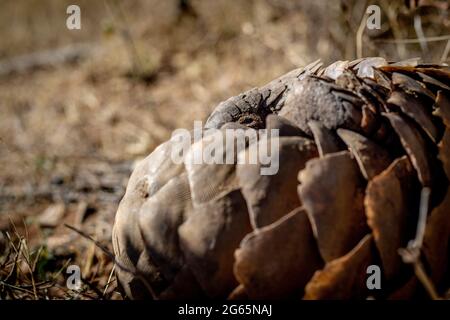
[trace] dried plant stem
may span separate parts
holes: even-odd
[[[444,36],[426,37],[422,39],[415,38],[407,39],[384,39],[374,40],[374,42],[381,43],[386,43],[407,44],[417,44],[423,41],[430,43],[428,42],[433,42],[446,41],[450,40],[450,35],[442,35]]]
[[[414,266],[414,271],[417,277],[420,281],[424,287],[431,298],[431,299],[435,300],[439,300],[441,299],[437,293],[433,283],[432,282],[429,278],[425,271],[423,267],[423,265],[420,260],[418,260],[413,264]]]
[[[442,56],[441,58],[441,62],[444,63],[446,61],[447,61],[448,56],[450,52],[450,40],[448,40]]]
[[[356,34],[356,48],[357,58],[359,59],[363,57],[363,41],[364,29],[365,31],[368,16],[365,12],[362,18]]]
[[[433,300],[439,299],[439,297],[432,282],[426,273],[420,260],[420,255],[425,234],[427,216],[428,212],[431,189],[427,187],[422,189],[420,202],[419,215],[415,238],[409,242],[407,248],[403,248],[399,249],[399,253],[401,256],[404,263],[413,264],[415,274]]]
[[[426,57],[428,54],[428,45],[425,39],[425,35],[422,27],[422,23],[421,16],[418,14],[417,13],[414,17],[414,27],[417,37],[418,37],[423,56]]]
[[[115,266],[114,264],[112,268],[106,284],[103,292],[103,296],[105,296],[110,284],[112,281],[112,277],[114,273],[115,269],[116,264]]]

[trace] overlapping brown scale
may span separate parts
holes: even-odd
[[[438,138],[438,131],[436,127],[433,122],[431,115],[427,109],[432,109],[425,105],[419,100],[415,97],[403,91],[395,90],[391,94],[387,102],[394,105],[400,107],[401,111],[407,115],[421,126],[421,127],[427,134],[433,142],[436,142]]]
[[[240,242],[251,229],[245,200],[239,190],[235,190],[217,197],[209,202],[196,205],[190,213],[187,219],[179,228],[179,242],[185,258],[185,262],[208,297],[215,298],[226,297],[237,284],[233,274],[233,255]]]
[[[444,83],[450,83],[450,71],[440,68],[432,68],[434,67],[428,68],[421,67],[403,66],[399,66],[390,65],[386,66],[383,66],[378,69],[390,73],[397,72],[409,74],[413,76],[419,72],[436,79]]]
[[[405,247],[407,241],[411,238],[411,234],[408,234],[408,221],[415,221],[417,218],[417,208],[418,204],[416,200],[418,198],[417,187],[417,179],[413,168],[408,158],[405,156],[395,160],[387,169],[370,181],[366,189],[365,206],[368,225],[371,227],[376,245],[380,254],[385,276],[388,281],[398,275],[402,266],[402,262],[398,253],[399,248]]]
[[[394,113],[382,113],[390,122],[399,137],[401,142],[418,174],[419,179],[423,186],[430,186],[432,180],[430,167],[425,143],[423,138],[414,126],[398,114]]]
[[[249,153],[256,155],[261,148],[262,144],[272,143],[263,139],[256,144],[249,146],[240,157],[248,160],[239,164],[238,163],[236,172],[242,192],[246,200],[249,211],[251,221],[253,228],[259,228],[268,225],[301,205],[296,191],[297,183],[296,173],[305,167],[305,163],[310,159],[318,156],[317,149],[312,141],[301,137],[282,137],[278,139],[279,145],[278,150],[279,163],[278,170],[274,175],[261,175],[262,166],[260,162],[253,164],[249,161]],[[282,201],[280,201],[280,195],[282,195]]]
[[[323,75],[332,79],[335,80],[349,67],[349,61],[337,61],[325,68],[324,71]]]
[[[139,273],[147,276],[151,283],[156,287],[160,288],[161,279],[159,270],[147,253],[145,244],[141,236],[139,224],[139,215],[144,204],[158,192],[167,182],[184,171],[184,164],[176,164],[166,159],[171,155],[172,146],[172,142],[168,141],[157,148],[146,158],[139,163],[130,177],[126,192],[119,206],[115,219],[115,224],[113,230],[112,239],[114,246],[114,253],[118,262],[131,270],[137,269]],[[151,297],[150,293],[141,281],[133,274],[117,268],[117,274],[122,287],[128,296],[135,299],[139,299]]]
[[[449,180],[450,180],[450,128],[447,128],[445,131],[443,136],[441,140],[438,145],[439,151],[438,155],[438,159],[442,162],[443,166],[443,168]]]
[[[418,286],[420,286],[420,284],[416,276],[417,275],[412,275],[412,277],[404,284],[399,288],[392,292],[387,298],[387,300],[409,300],[413,298],[417,291]]]
[[[364,105],[362,109],[362,117],[360,127],[361,125],[361,131],[365,134],[370,136],[378,129],[380,125],[379,116],[371,110],[368,106]]]
[[[434,209],[428,219],[423,244],[423,254],[428,273],[433,283],[441,293],[443,289],[449,289],[442,287],[443,281],[445,277],[448,277],[450,268],[450,249],[450,193],[448,190],[444,199],[439,206]],[[450,158],[450,153],[446,156]]]
[[[425,62],[421,62],[417,64],[418,69],[419,68],[432,68],[439,69],[443,70],[450,71],[450,67],[448,65],[444,64],[430,63]],[[421,1],[425,1],[427,0],[423,0]]]
[[[442,82],[446,83],[450,83],[450,69],[447,67],[443,67],[439,68],[435,67],[425,68],[418,67],[420,68],[416,68],[416,71],[437,79]]]
[[[421,60],[421,58],[415,57],[416,58],[411,58],[399,61],[393,62],[390,63],[389,66],[409,67],[414,67],[418,66],[418,65]]]
[[[449,86],[438,80],[423,73],[419,72],[417,73],[425,83],[433,85],[435,87],[449,91],[450,91],[450,86]]]
[[[450,246],[450,190],[448,189],[443,201],[432,211],[427,221],[423,245],[423,252],[432,281],[436,285],[441,284],[444,276],[447,276],[450,269]],[[441,161],[446,175],[450,180],[450,128],[447,127],[443,137],[438,146],[438,157]],[[445,289],[441,287],[440,289]]]
[[[364,102],[363,109],[363,122],[365,116],[367,119],[367,111],[371,111],[374,115],[379,113],[379,110],[387,110],[386,105],[386,97],[390,89],[387,89],[377,83],[374,79],[370,78],[364,78],[362,79],[356,76],[353,70],[345,70],[335,81],[336,85],[356,93],[359,98]],[[366,128],[362,127],[362,130],[366,130]],[[353,101],[353,103],[356,105],[359,105]]]
[[[165,279],[169,281],[173,280],[179,270],[183,264],[183,257],[179,248],[178,237],[178,228],[184,220],[185,211],[191,209],[191,203],[189,185],[186,172],[182,175],[173,178],[166,184],[141,207],[139,214],[139,227],[147,250],[152,260],[159,269]]]
[[[367,180],[370,180],[384,170],[391,162],[388,152],[377,144],[369,139],[355,132],[344,129],[338,129],[337,133],[339,136],[345,143],[348,147],[350,151],[354,156],[358,164],[362,174]]]
[[[360,90],[361,86],[361,79],[357,77],[353,70],[349,69],[345,69],[336,77],[335,82],[336,85],[344,89],[346,89],[358,92]]]
[[[424,84],[404,74],[403,74],[395,72],[392,75],[392,80],[393,84],[399,87],[405,91],[409,93],[416,93],[427,97],[433,100],[434,101],[436,97],[435,96]]]
[[[188,266],[184,265],[178,272],[175,277],[167,288],[159,294],[158,298],[161,300],[166,300],[197,299],[202,299],[207,298],[203,290],[198,283],[197,279],[195,277],[192,273]]]
[[[251,229],[246,202],[239,189],[238,181],[235,173],[238,151],[245,146],[245,135],[249,134],[256,135],[256,131],[251,132],[250,130],[234,130],[232,138],[235,143],[239,137],[244,142],[242,146],[230,143],[222,144],[223,148],[216,148],[217,159],[226,160],[225,156],[230,155],[231,164],[221,164],[214,161],[210,163],[201,158],[197,163],[194,159],[196,153],[208,153],[207,148],[214,142],[214,138],[227,138],[225,131],[214,131],[192,146],[186,159],[186,169],[188,176],[192,202],[192,209],[187,212],[187,218],[178,230],[180,246],[187,265],[208,297],[225,297],[237,284],[232,271],[234,249],[238,247],[240,241]]]
[[[381,111],[387,110],[386,102],[386,98],[389,92],[383,87],[376,85],[374,80],[365,77],[361,92],[366,98],[366,103],[367,107],[369,107],[372,112],[377,114]]]
[[[301,294],[302,290],[313,274],[315,270],[321,268],[323,263],[318,252],[307,215],[302,209],[298,208],[272,224],[254,231],[243,239],[238,250],[236,250],[234,272],[240,283],[244,285],[245,291],[251,299],[280,299],[289,297],[295,294]]]
[[[319,59],[307,65],[304,69],[306,73],[313,74],[317,73],[322,68],[323,64],[323,62]]]
[[[356,298],[360,299],[364,299],[368,290],[366,284],[367,276],[367,267],[373,263],[373,240],[371,235],[367,235],[347,254],[337,259],[331,261],[326,264],[323,270],[317,271],[307,285],[305,289],[305,294],[303,298],[306,300],[321,300],[352,299]]]
[[[371,78],[365,78],[364,77],[363,82],[373,90],[379,95],[379,99],[384,99],[385,96],[390,92],[391,88],[391,83],[389,79],[380,71],[376,69],[373,69],[377,72],[381,74],[385,77],[384,80],[378,80]],[[377,77],[377,74],[375,74],[375,77]],[[383,100],[380,101],[383,102]]]
[[[391,86],[392,82],[391,81],[386,74],[377,68],[375,68],[373,69],[374,75],[374,79],[376,80],[377,84],[381,86],[386,90],[391,90]]]
[[[337,138],[333,132],[323,126],[320,122],[316,121],[309,121],[308,124],[311,131],[313,135],[320,157],[322,157],[327,154],[337,152],[342,149]]]
[[[377,68],[387,65],[387,61],[384,58],[380,57],[372,57],[370,58],[366,58],[361,61],[353,68],[357,70],[357,75],[362,78],[366,77],[371,78],[375,78],[374,69]]]
[[[191,197],[194,206],[198,204],[205,203],[213,199],[223,193],[226,193],[238,188],[238,182],[235,173],[235,164],[237,161],[237,153],[245,148],[245,143],[241,145],[237,143],[238,139],[244,141],[246,135],[253,136],[253,140],[257,140],[257,132],[252,129],[247,130],[234,130],[231,138],[235,143],[225,143],[227,136],[224,130],[219,131],[213,130],[210,134],[206,135],[199,141],[193,144],[186,157],[186,163],[185,167],[187,172],[191,191]],[[209,161],[204,161],[204,155],[209,153],[208,149],[215,153]],[[215,141],[223,141],[219,145],[223,148],[213,148],[216,143]],[[231,158],[227,164],[227,156]]]
[[[443,91],[439,91],[437,95],[437,98],[435,104],[435,110],[433,114],[441,118],[447,127],[450,127],[450,93],[445,92]]]
[[[275,114],[269,114],[266,118],[266,129],[269,130],[279,130],[278,133],[280,137],[283,136],[300,136],[305,137],[308,135],[304,132],[298,127],[290,121],[285,118]]]
[[[299,196],[312,224],[314,234],[317,239],[320,252],[325,261],[330,261],[342,256],[351,250],[366,233],[368,229],[365,220],[363,200],[364,196],[364,181],[357,164],[348,151],[326,155],[322,158],[311,160],[307,162],[306,168],[299,173],[300,184],[298,188]]]

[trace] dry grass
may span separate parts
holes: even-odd
[[[325,61],[354,58],[356,54],[355,39],[363,8],[360,1],[342,0],[348,5],[343,9],[338,1],[244,0],[191,0],[192,8],[181,10],[178,0],[120,1],[78,1],[82,11],[82,30],[70,31],[65,28],[65,9],[71,0],[32,0],[24,2],[5,0],[0,2],[0,60],[84,42],[93,50],[86,58],[76,62],[36,68],[0,77],[0,230],[4,236],[0,238],[0,299],[50,299],[117,298],[114,282],[104,291],[112,270],[112,261],[90,241],[64,227],[65,223],[75,226],[111,249],[110,238],[114,214],[135,162],[149,153],[177,127],[192,127],[192,120],[204,120],[217,103],[244,90],[264,83],[293,68],[321,57]],[[398,42],[381,44],[382,39],[416,38],[407,14],[401,13],[401,26],[394,27],[387,17],[400,12],[389,4],[384,12],[383,32],[379,34],[363,33],[363,55],[383,55],[395,60],[401,56]],[[65,265],[74,263],[81,267],[85,284],[81,293],[72,292],[65,287]],[[65,209],[62,218],[51,228],[42,226],[39,219],[47,207],[61,203]],[[424,29],[427,36],[450,34],[446,20],[424,20]],[[429,59],[439,60],[445,53],[446,41],[432,42],[428,47]],[[404,44],[409,57],[423,54],[420,43]]]
[[[73,257],[58,258],[43,245],[39,246],[32,250],[29,246],[27,236],[21,236],[13,223],[12,230],[2,233],[4,252],[0,259],[0,299],[18,299],[35,300],[42,299],[46,300],[53,299],[116,299],[121,298],[121,294],[116,291],[116,282],[113,276],[113,264],[107,255],[100,253],[94,244],[90,246],[83,262],[79,267],[83,270],[81,280],[82,284],[80,289],[75,291],[68,288],[66,284],[66,270],[68,266],[77,263]]]

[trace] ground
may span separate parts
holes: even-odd
[[[310,1],[304,3],[281,0],[247,1],[184,1],[191,6],[181,6],[182,1],[78,1],[82,14],[82,30],[68,30],[65,24],[66,8],[72,1],[8,1],[0,3],[0,232],[0,298],[98,298],[121,299],[112,272],[113,264],[110,256],[92,241],[65,226],[70,225],[90,236],[111,252],[111,229],[115,213],[134,165],[168,137],[175,128],[191,128],[194,120],[203,120],[220,101],[268,81],[294,68],[315,60],[318,56],[326,61],[355,57],[354,35],[347,37],[342,29],[338,36],[348,39],[331,42],[328,26],[341,26],[335,6],[320,0],[317,5]],[[46,50],[51,58],[57,48],[65,48],[70,52],[77,52],[81,44],[84,48],[76,60],[40,65],[36,63],[22,70],[11,68],[11,59]],[[84,289],[79,294],[66,287],[66,267],[73,264],[81,268]],[[446,45],[441,43],[439,49],[441,53]],[[328,10],[325,16],[319,9]]]

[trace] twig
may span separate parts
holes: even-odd
[[[20,255],[21,250],[22,246],[22,242],[20,240],[18,248],[15,246],[8,232],[6,232],[6,234],[10,243],[11,247],[14,249],[15,253],[15,255],[12,269],[11,269],[9,274],[8,275],[4,280],[4,281],[8,281],[17,269],[17,262]]]
[[[363,52],[362,43],[364,31],[366,27],[367,21],[368,16],[366,12],[365,12],[362,18],[356,34],[356,45],[357,59],[359,59],[363,57]]]
[[[426,37],[422,39],[415,38],[403,39],[380,39],[374,40],[374,42],[381,43],[386,43],[405,44],[417,44],[421,42],[422,41],[429,42],[433,42],[446,41],[450,40],[450,35],[444,35],[442,36]]]
[[[421,192],[420,206],[419,211],[419,217],[417,225],[416,234],[415,238],[408,243],[407,248],[400,248],[398,252],[402,258],[403,262],[408,264],[412,264],[417,277],[425,288],[432,299],[437,300],[439,297],[432,282],[427,275],[420,260],[420,255],[426,228],[426,223],[429,205],[429,201],[431,189],[427,187],[424,187]]]
[[[114,264],[112,268],[108,279],[103,292],[103,296],[105,296],[110,284],[113,281],[111,280],[115,270],[115,266]]]
[[[22,251],[22,256],[24,257],[28,268],[30,273],[30,275],[33,291],[34,296],[35,300],[38,300],[37,291],[34,278],[33,269],[30,261],[30,257],[28,247],[25,239],[20,240],[24,242],[24,246],[22,247],[26,248]],[[25,255],[26,252],[26,257]]]
[[[16,290],[28,293],[28,294],[32,294],[33,296],[34,292],[27,289],[21,288],[23,287],[13,285],[1,280],[0,279],[0,284],[10,288]]]
[[[414,17],[414,28],[417,36],[419,40],[420,45],[424,59],[427,57],[428,53],[428,45],[426,41],[425,40],[425,35],[422,27],[422,23],[421,16],[418,14],[417,13]]]

